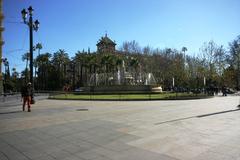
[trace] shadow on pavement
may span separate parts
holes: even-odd
[[[200,118],[214,115],[226,113],[231,112],[239,111],[240,109],[238,108],[239,109],[230,110],[218,112],[207,114],[197,116],[195,117]]]
[[[9,112],[3,112],[1,113],[0,111],[0,115],[6,114],[10,114],[24,112],[22,111],[11,111]]]
[[[88,111],[88,109],[78,109],[75,111]]]
[[[157,125],[164,124],[165,123],[169,123],[173,122],[180,121],[188,119],[197,118],[202,118],[210,116],[214,116],[215,115],[227,113],[231,112],[240,111],[240,108],[232,110],[228,110],[219,112],[215,112],[213,113],[200,115],[188,117],[181,118],[167,121],[156,123],[154,124]]]

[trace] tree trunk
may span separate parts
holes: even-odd
[[[81,64],[80,79],[80,86],[83,86],[83,65]]]

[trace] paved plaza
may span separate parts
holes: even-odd
[[[159,101],[71,101],[57,100],[39,99],[36,104],[32,106],[32,112],[22,112],[20,103],[16,103],[5,105],[2,101],[0,107],[0,160],[104,160],[240,160],[240,110],[236,107],[239,103],[239,96],[231,96],[223,97],[219,96],[214,98],[197,100]],[[15,100],[20,102],[20,98]]]

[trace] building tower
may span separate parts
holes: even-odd
[[[115,49],[116,43],[111,40],[107,35],[106,33],[105,36],[106,37],[101,37],[101,39],[99,41],[96,45],[97,45],[97,52],[101,54],[111,54],[115,53]]]
[[[2,4],[2,0],[0,0],[0,94],[4,93],[3,92],[3,83],[2,68],[2,47],[4,43],[4,42],[2,38],[2,33],[4,30],[3,26],[2,26],[4,15],[3,17]]]

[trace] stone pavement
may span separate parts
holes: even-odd
[[[6,96],[0,95],[0,108],[3,107],[9,107],[19,105],[23,104],[22,103],[21,99],[21,94],[17,93],[18,94],[8,95]],[[35,93],[35,98],[34,96],[35,100],[37,100],[46,99],[48,96],[48,94],[46,93]]]
[[[9,107],[0,106],[0,160],[108,160],[240,160],[240,110],[236,107],[239,103],[239,96],[228,96],[226,97],[216,97],[209,99],[183,101],[116,101],[112,102],[108,101],[79,101],[39,100],[33,107],[30,113],[21,111],[21,106],[17,105]]]

